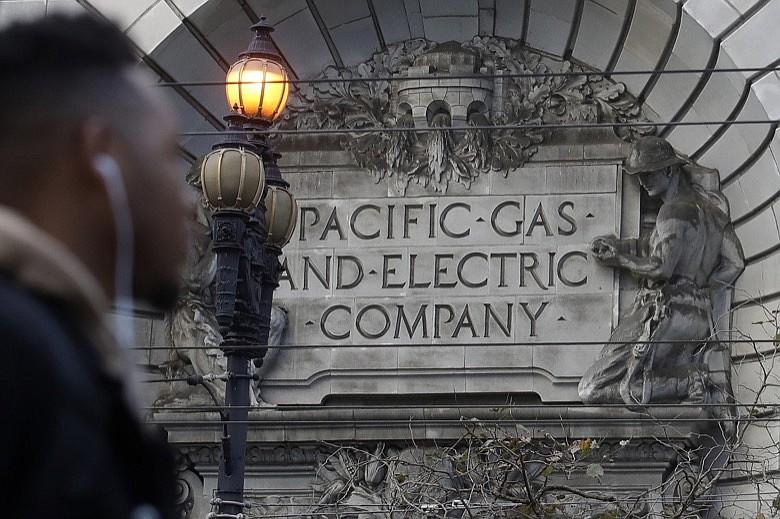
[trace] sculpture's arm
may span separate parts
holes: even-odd
[[[720,250],[719,263],[708,279],[712,292],[712,314],[714,326],[713,332],[718,340],[712,341],[712,345],[718,345],[723,351],[722,365],[728,366],[730,361],[730,319],[731,293],[729,289],[744,270],[744,254],[740,243],[730,223],[725,228]]]
[[[591,249],[595,251],[603,247],[609,247],[610,245],[619,251],[625,253],[637,255],[639,251],[640,244],[638,238],[618,238],[613,234],[597,236],[591,243]]]
[[[664,215],[663,207],[656,224],[656,229],[650,243],[651,249],[649,256],[645,257],[621,251],[617,246],[617,242],[593,240],[592,251],[597,260],[607,265],[627,270],[637,277],[655,280],[663,280],[670,279],[674,272],[683,251],[683,239],[686,225],[684,220]]]
[[[718,290],[722,288],[730,287],[743,271],[745,267],[744,260],[744,255],[741,244],[731,224],[728,224],[724,230],[724,234],[721,245],[719,262],[716,268],[710,276],[709,282],[714,290]]]

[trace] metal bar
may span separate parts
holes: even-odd
[[[267,131],[271,134],[282,135],[324,135],[386,133],[409,132],[456,131],[460,132],[477,130],[484,131],[518,130],[523,129],[531,130],[560,129],[636,127],[656,127],[668,125],[683,126],[695,126],[721,124],[726,123],[730,125],[776,125],[780,123],[779,119],[752,119],[750,120],[722,121],[687,121],[669,122],[647,121],[621,122],[595,122],[565,123],[491,125],[462,127],[444,126],[427,127],[423,128],[382,127],[306,129],[299,129],[289,130],[272,128]],[[180,132],[180,136],[191,136],[222,135],[220,131],[194,131],[190,132]],[[234,133],[252,135],[252,131]]]
[[[501,75],[491,74],[467,74],[447,75],[445,79],[489,79],[498,77],[503,78],[528,78],[533,77],[544,78],[549,77],[600,76],[651,75],[721,73],[743,73],[747,72],[762,73],[767,73],[780,70],[776,64],[763,67],[698,68],[681,69],[645,70],[610,71],[610,72],[591,70],[560,72],[544,72],[506,73]],[[429,75],[425,76],[407,76],[359,77],[270,80],[265,83],[269,84],[280,83],[303,84],[310,84],[366,82],[408,81],[437,79],[437,77]],[[189,87],[210,86],[223,86],[237,83],[222,81],[201,81],[175,82],[155,84],[155,86],[185,86]]]

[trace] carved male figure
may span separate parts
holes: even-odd
[[[708,369],[703,354],[714,339],[713,308],[712,301],[735,281],[744,268],[742,249],[731,224],[725,199],[720,191],[708,191],[697,183],[684,165],[688,162],[676,154],[669,143],[657,137],[642,137],[633,144],[625,169],[627,173],[638,176],[641,185],[651,197],[658,197],[663,201],[645,253],[633,250],[636,240],[621,240],[613,236],[598,236],[591,244],[592,256],[605,265],[626,270],[640,280],[640,289],[630,311],[623,316],[601,353],[579,384],[579,396],[587,403],[612,403],[643,404],[651,402],[702,402],[711,388]]]
[[[183,291],[175,308],[167,317],[168,342],[171,347],[170,360],[161,366],[166,368],[164,373],[167,378],[179,379],[194,375],[221,374],[225,372],[226,361],[219,348],[222,339],[214,310],[214,281],[216,270],[216,256],[212,248],[211,218],[205,201],[198,195],[200,199],[189,225],[189,253],[186,267],[183,273]],[[161,405],[172,403],[178,400],[185,405],[201,404],[214,405],[210,397],[204,392],[198,392],[184,382],[172,382],[162,392],[156,404]],[[220,401],[224,401],[224,382],[207,380],[203,383]],[[195,172],[199,172],[199,168],[192,168],[186,179],[193,184],[196,177]],[[205,402],[198,402],[199,397],[205,398]]]

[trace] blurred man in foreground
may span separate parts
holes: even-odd
[[[145,432],[131,394],[127,357],[105,314],[111,300],[133,296],[163,310],[176,301],[181,265],[187,252],[185,218],[189,209],[178,177],[176,131],[171,114],[136,68],[133,50],[117,28],[87,16],[69,18],[52,16],[35,22],[14,25],[0,33],[0,193],[0,410],[2,414],[0,480],[6,517],[109,518],[155,519],[173,517],[172,468],[166,448]]]

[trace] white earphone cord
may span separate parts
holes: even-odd
[[[128,306],[132,305],[133,258],[134,251],[133,227],[126,189],[118,164],[114,158],[106,154],[101,154],[96,159],[96,169],[101,173],[112,210],[116,232],[115,293],[115,306],[117,310],[124,304]],[[127,351],[134,346],[134,335],[132,323],[127,319],[122,319],[118,312],[114,316],[115,335],[120,346]]]

